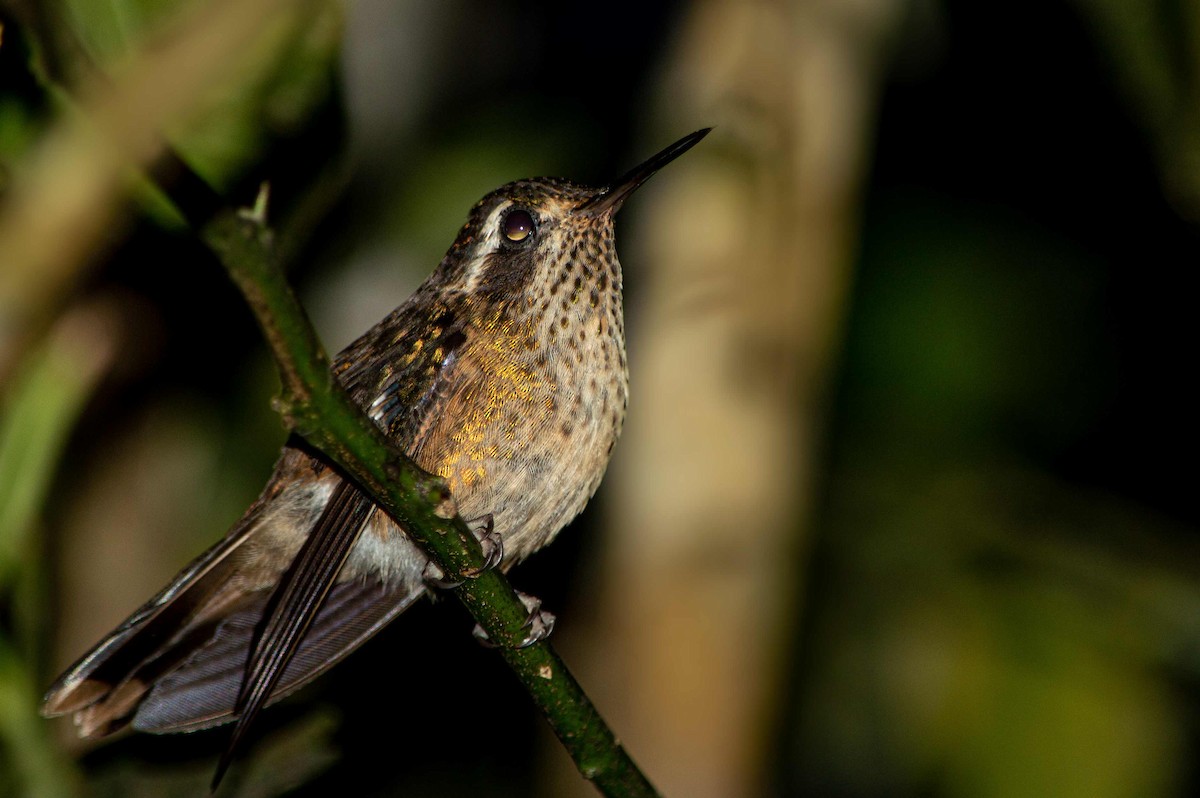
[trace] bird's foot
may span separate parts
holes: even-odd
[[[494,530],[494,517],[490,513],[482,517],[468,522],[481,546],[485,560],[482,566],[470,572],[465,572],[464,576],[469,579],[473,579],[494,568],[500,563],[504,555],[503,541],[498,531]]]
[[[431,560],[426,563],[423,573],[423,581],[437,589],[448,590],[459,587],[465,579],[473,579],[497,566],[503,558],[504,551],[501,536],[494,528],[494,519],[492,513],[468,522],[481,546],[485,560],[480,568],[463,573],[464,579],[452,580],[445,579],[445,574],[441,567]]]
[[[541,600],[536,597],[518,591],[517,595],[530,614],[521,628],[528,630],[525,637],[513,647],[518,649],[528,647],[550,636],[555,626],[556,616],[541,607]],[[472,633],[480,644],[490,648],[496,647],[482,627],[477,624]]]
[[[422,577],[423,581],[430,587],[440,590],[451,590],[460,586],[464,580],[450,580],[445,578],[445,573],[441,567],[432,560],[428,560],[425,565],[423,570]]]

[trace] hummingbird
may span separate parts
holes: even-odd
[[[584,507],[600,483],[625,419],[628,389],[622,306],[622,273],[615,246],[613,219],[628,197],[653,174],[698,143],[710,130],[704,128],[673,143],[607,186],[595,188],[556,178],[532,178],[506,184],[479,200],[439,265],[408,299],[334,358],[332,372],[356,403],[419,466],[446,479],[463,518],[472,519],[491,563],[506,569],[548,544]],[[294,435],[286,442],[264,490],[227,533],[57,679],[43,700],[44,716],[72,715],[81,738],[102,737],[126,728],[153,733],[189,732],[233,721],[237,724],[213,782],[215,787],[258,711],[297,690],[340,661],[439,584],[437,569],[397,523],[336,467]]]

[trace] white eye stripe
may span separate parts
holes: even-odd
[[[506,200],[497,205],[488,216],[481,229],[481,236],[473,245],[467,259],[467,265],[465,275],[465,282],[467,290],[472,290],[481,276],[483,266],[486,256],[499,250],[501,245],[500,224],[503,217],[514,204],[510,201]]]

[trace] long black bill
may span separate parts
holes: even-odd
[[[576,212],[585,212],[595,216],[609,212],[615,212],[631,194],[659,170],[691,148],[707,135],[713,128],[704,128],[680,139],[632,169],[579,207]]]

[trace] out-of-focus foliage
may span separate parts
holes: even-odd
[[[874,185],[866,205],[862,251],[837,400],[829,473],[797,662],[796,701],[781,765],[788,793],[860,795],[1097,796],[1185,795],[1194,792],[1196,652],[1200,635],[1200,554],[1187,453],[1197,439],[1188,351],[1195,336],[1185,278],[1196,255],[1196,234],[1169,204],[1186,174],[1173,159],[1160,184],[1150,159],[1169,113],[1164,103],[1189,82],[1171,71],[1197,55],[1193,45],[1165,54],[1161,37],[1185,44],[1194,29],[1170,32],[1149,22],[1172,10],[1194,19],[1196,4],[1111,3],[1105,11],[1148,24],[1123,27],[1121,49],[1093,51],[1092,20],[1074,17],[1075,7],[1021,7],[1004,15],[948,3],[936,35],[938,67],[900,76],[884,99]],[[1165,81],[1128,95],[1130,74]]]
[[[0,75],[4,75],[4,91],[0,93],[0,191],[4,191],[11,179],[11,166],[19,155],[25,151],[41,132],[40,116],[44,105],[40,91],[28,70],[31,54],[24,39],[13,30],[0,27]]]
[[[93,638],[156,589],[150,581],[138,581],[139,565],[152,562],[136,532],[164,522],[181,534],[161,550],[166,571],[175,569],[214,535],[214,527],[239,513],[270,455],[262,447],[278,445],[278,429],[265,404],[269,372],[247,373],[246,434],[224,444],[213,434],[213,410],[177,396],[150,403],[134,414],[133,428],[144,427],[152,443],[141,453],[118,438],[96,458],[68,445],[79,416],[100,380],[124,392],[163,351],[164,320],[140,296],[148,287],[143,277],[103,277],[94,301],[71,306],[49,335],[17,363],[0,389],[0,661],[4,693],[0,698],[0,795],[68,796],[86,792],[67,751],[53,740],[54,726],[37,716],[38,698],[48,681],[43,656],[58,630],[83,628]],[[117,2],[60,4],[0,6],[0,192],[5,192],[8,177],[27,167],[57,110],[62,117],[77,113],[65,88],[88,89],[107,73],[120,81],[135,50],[161,36],[176,36],[204,4]],[[275,20],[271,35],[258,42],[245,69],[209,97],[196,97],[189,120],[166,133],[215,187],[227,190],[259,166],[281,142],[298,139],[336,94],[334,64],[340,50],[340,7],[312,1]],[[230,793],[268,796],[307,780],[329,764],[328,721],[281,731]],[[205,764],[150,779],[142,769],[119,765],[87,779],[90,794],[135,795],[196,794],[210,777]],[[97,620],[74,611],[61,626],[50,622],[57,606],[73,606],[71,588],[47,601],[47,565],[58,546],[46,543],[46,519],[53,528],[80,526],[83,546],[65,538],[67,582],[87,586],[93,576],[100,591],[84,601]],[[161,252],[147,260],[162,287],[178,292],[184,283],[172,270],[184,262],[172,254],[187,239],[160,240]],[[154,241],[151,219],[175,227],[175,214],[142,189],[145,236]],[[91,508],[89,480],[80,473],[115,480]],[[204,289],[179,295],[193,313],[204,313]],[[335,155],[332,150],[303,170],[307,181]],[[17,333],[4,318],[4,335]],[[124,489],[128,503],[111,498]],[[66,479],[63,492],[53,489],[59,479]]]
[[[1108,0],[1075,0],[1102,47],[1103,56],[1138,124],[1149,136],[1168,198],[1191,220],[1200,219],[1200,88],[1195,77],[1200,71],[1200,8],[1193,2]]]
[[[36,651],[42,641],[47,610],[44,594],[46,548],[39,519],[68,436],[97,380],[114,356],[112,336],[101,310],[82,310],[64,319],[56,332],[39,351],[32,353],[5,393],[0,409],[0,542],[0,607],[5,607],[11,624],[0,628],[0,758],[0,772],[13,774],[14,784],[1,786],[35,795],[62,796],[71,794],[76,778],[62,753],[50,744],[50,735],[37,713],[37,677],[19,652]]]
[[[276,21],[270,34],[257,43],[246,64],[235,77],[208,96],[200,98],[195,111],[180,129],[165,131],[192,168],[220,190],[267,157],[272,140],[295,135],[336,91],[334,67],[342,41],[342,11],[337,3],[321,1],[295,4],[294,11]],[[186,24],[188,14],[203,13],[203,4],[184,0],[114,0],[98,3],[87,0],[63,0],[61,22],[69,26],[96,65],[119,76],[130,53],[150,36],[170,34],[172,25]]]

